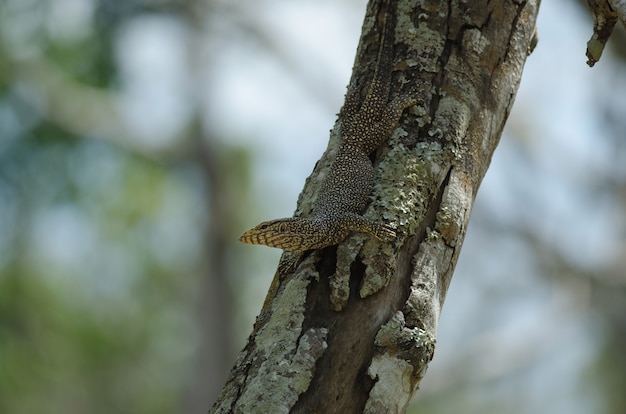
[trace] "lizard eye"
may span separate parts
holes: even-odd
[[[269,226],[269,224],[267,223],[263,223],[259,225],[259,229],[262,230],[264,230],[268,228]]]

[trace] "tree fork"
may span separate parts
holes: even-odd
[[[294,273],[283,276],[276,274],[248,342],[239,355],[220,396],[209,412],[214,413],[403,413],[416,390],[434,353],[438,317],[456,264],[478,187],[487,169],[515,97],[525,61],[531,49],[539,0],[490,2],[486,1],[386,0],[395,4],[394,62],[398,62],[392,83],[392,95],[405,94],[419,99],[418,105],[407,112],[389,142],[375,153],[376,184],[365,216],[395,225],[398,238],[391,242],[381,242],[356,233],[339,245],[311,252]],[[351,81],[364,94],[372,78],[380,39],[376,31],[388,5],[386,1],[369,0]],[[299,198],[296,216],[308,213],[337,149],[341,114],[330,136],[329,146],[306,183]]]

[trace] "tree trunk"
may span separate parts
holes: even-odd
[[[305,258],[295,273],[282,277],[276,274],[249,340],[240,354],[221,395],[210,413],[402,413],[418,387],[434,352],[438,318],[464,238],[474,198],[491,159],[517,91],[525,60],[531,48],[539,0],[468,1],[396,0],[394,54],[396,63],[390,99],[398,94],[413,95],[420,103],[406,113],[388,143],[375,153],[376,183],[366,216],[395,225],[398,236],[394,242],[381,242],[357,233],[339,245],[314,251]],[[374,72],[378,47],[382,0],[369,0],[351,81],[364,95]],[[310,176],[299,199],[296,215],[307,214],[336,151],[341,114],[331,134],[329,147]]]

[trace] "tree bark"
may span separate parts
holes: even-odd
[[[438,319],[465,234],[474,198],[498,142],[516,93],[525,60],[531,48],[539,0],[467,1],[397,0],[394,48],[396,66],[390,99],[400,93],[417,97],[419,104],[406,112],[390,141],[375,153],[376,183],[366,216],[395,225],[398,236],[394,242],[384,243],[355,233],[340,245],[314,251],[304,259],[295,273],[282,277],[276,274],[248,342],[240,354],[219,399],[211,409],[211,413],[403,413],[416,390],[434,353]],[[364,95],[374,72],[378,47],[382,0],[369,0],[351,81]],[[341,114],[330,137],[329,147],[309,177],[299,199],[296,215],[307,215],[337,148]]]

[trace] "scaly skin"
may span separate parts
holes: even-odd
[[[305,251],[339,244],[353,231],[370,234],[383,241],[393,240],[396,232],[390,227],[366,218],[361,215],[368,203],[374,184],[374,171],[369,154],[387,141],[395,128],[404,110],[416,103],[415,99],[404,96],[397,97],[388,103],[388,98],[391,80],[393,48],[393,25],[387,23],[390,18],[388,14],[385,19],[380,49],[378,55],[376,71],[363,104],[359,108],[358,93],[354,88],[349,88],[343,110],[344,121],[341,132],[341,142],[335,159],[332,163],[329,171],[322,184],[310,216],[286,218],[264,222],[245,232],[240,238],[241,243],[261,244],[299,254],[281,266],[282,270],[291,270]]]

